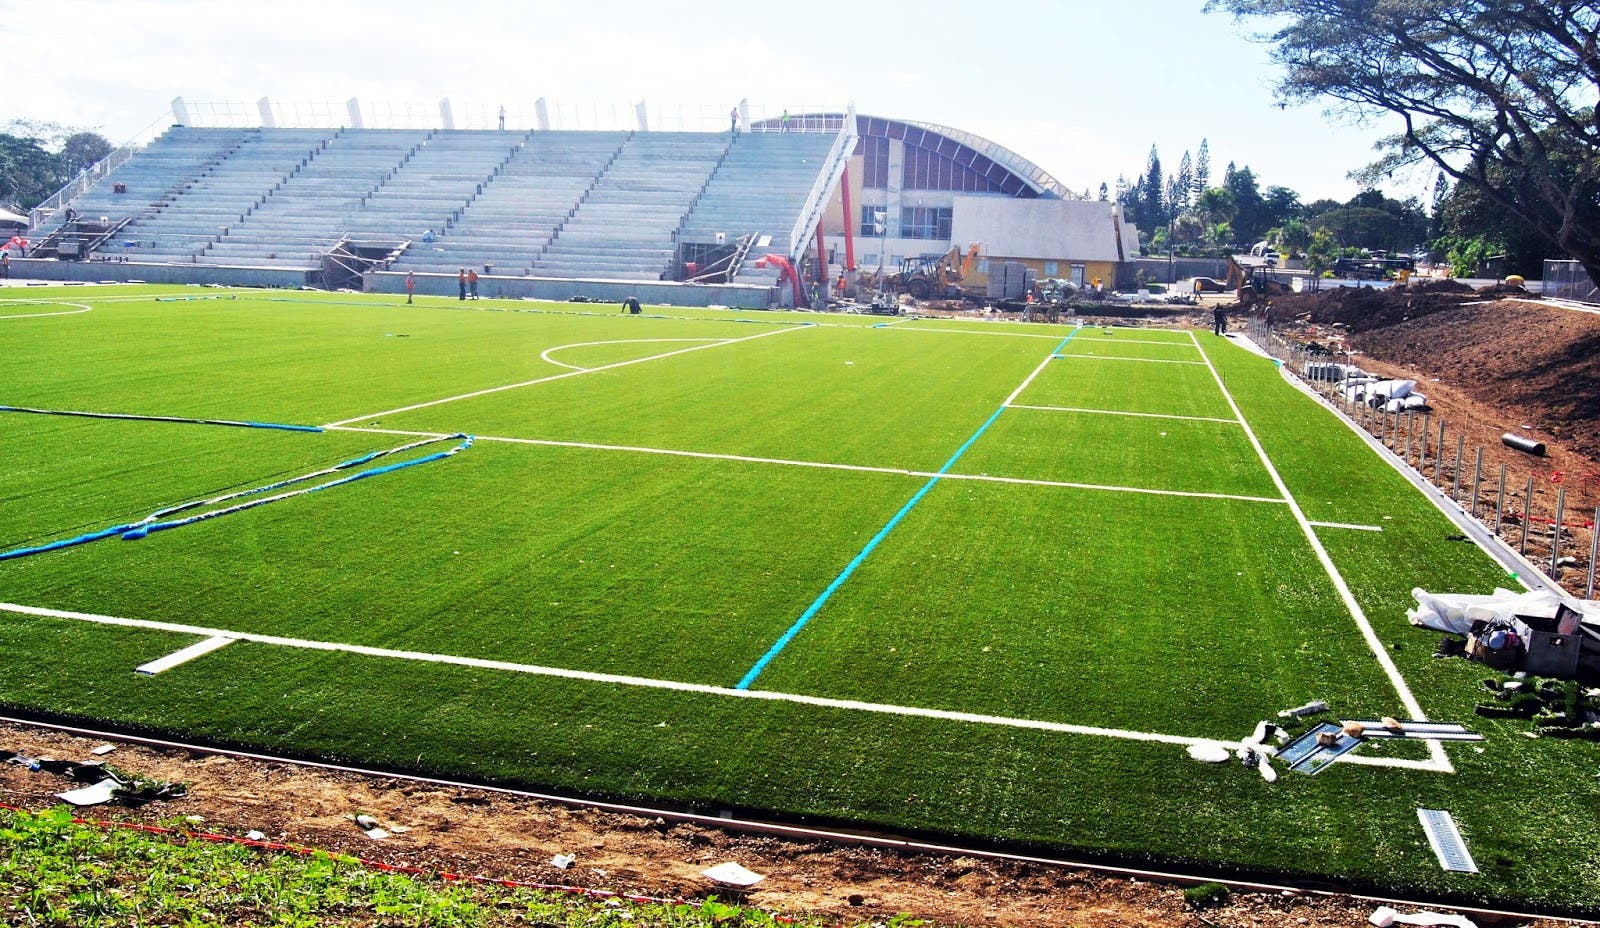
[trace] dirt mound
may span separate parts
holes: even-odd
[[[1393,325],[1458,307],[1485,298],[1471,288],[1451,282],[1404,288],[1339,288],[1317,292],[1279,296],[1272,299],[1275,314],[1281,319],[1304,318],[1316,325],[1340,325],[1352,332],[1361,332]]]
[[[1460,385],[1461,389],[1499,413],[1498,418],[1509,432],[1526,423],[1586,457],[1600,458],[1600,316],[1516,299],[1441,307],[1386,326],[1352,331],[1351,345],[1373,358],[1405,366],[1431,378]]]

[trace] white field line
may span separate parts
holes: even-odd
[[[504,385],[349,418],[322,425],[326,430],[368,419],[393,415],[442,404],[592,373],[604,371],[666,358],[681,354],[803,330],[810,326],[796,326],[777,329],[740,338],[721,340],[708,344],[702,344],[650,356],[618,362],[589,369],[573,370],[527,381]]]
[[[922,328],[910,327],[901,327],[896,330],[903,333],[912,332],[926,334],[944,334],[1011,337],[1060,340],[1058,336],[1049,334],[1012,332],[985,332],[966,329]],[[907,320],[913,322],[920,320]]]
[[[1206,498],[1281,505],[1284,501],[1278,498],[1105,485],[981,474],[943,473],[897,468],[773,458],[731,454],[571,441],[495,436],[473,435],[476,442],[555,447],[670,456],[745,463],[903,476],[926,480],[937,476],[943,479],[977,481],[1056,488],[1196,498]],[[395,429],[343,426],[328,426],[328,430],[400,436],[444,438],[454,434]]]
[[[1317,557],[1358,627],[1370,650],[1390,681],[1411,718],[1425,722],[1427,716],[1380,640],[1370,622],[1307,518],[1273,464],[1208,355],[1201,349],[1207,367],[1239,421],[1270,477],[1286,502]],[[1454,768],[1440,743],[1429,740],[1428,749],[1433,763],[1441,772],[1454,773]],[[1201,348],[1198,340],[1191,331],[1190,336],[1196,347]]]
[[[1383,528],[1379,526],[1352,524],[1331,522],[1311,521],[1309,524],[1315,527],[1345,529],[1372,532],[1382,532]]]
[[[1128,344],[1182,346],[1187,347],[1186,343],[1167,341],[1156,341],[1141,339],[1130,339],[1107,337],[1084,336],[1073,340],[1077,342],[1086,342],[1090,341]]]
[[[18,300],[16,301],[2,301],[6,304],[23,305],[71,306],[79,308],[62,311],[38,313],[28,313],[0,315],[0,320],[7,319],[24,319],[79,314],[92,311],[92,307],[84,304],[65,301],[48,301]]]
[[[449,655],[238,632],[182,624],[0,603],[0,611],[32,616],[157,631],[315,651],[356,654],[369,657],[449,665],[580,681],[723,697],[789,703],[825,708],[1070,734],[1087,735],[1181,746],[1203,745],[1238,746],[1237,741],[1146,732],[1009,717],[768,691],[735,688]],[[1414,766],[1419,762],[1364,757],[1365,764],[1381,766]]]
[[[115,303],[199,300],[211,300],[223,295],[244,296],[262,295],[282,291],[216,288],[208,290],[203,294],[192,294],[177,292],[135,296],[131,295],[111,296],[90,296],[76,295],[74,299],[84,300],[96,304]],[[0,299],[0,306],[9,305],[34,304],[84,305],[80,303],[42,298],[27,298],[23,299]]]
[[[213,636],[168,655],[135,668],[136,674],[155,675],[234,643],[235,638],[222,636]]]
[[[1058,356],[1064,359],[1083,359],[1151,363],[1161,363],[1204,366],[1204,361],[1140,358],[1113,356],[1107,356],[1079,353],[1064,353]]]
[[[551,353],[572,348],[616,344],[652,343],[665,342],[697,342],[706,343],[723,341],[723,339],[711,338],[660,338],[658,339],[625,339],[585,342],[554,346],[543,351],[540,356],[542,360],[557,366],[576,371],[586,372],[592,369],[557,361],[551,357]]]
[[[1095,409],[1071,407],[1014,404],[1012,408],[1075,413],[1097,414],[1179,420],[1209,422],[1233,425],[1239,424],[1235,419],[1140,412]]]

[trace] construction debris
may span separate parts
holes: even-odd
[[[702,875],[713,882],[723,886],[738,890],[748,890],[766,879],[764,875],[757,874],[734,862],[726,862],[702,871]]]
[[[186,784],[158,780],[127,772],[97,760],[76,762],[30,757],[23,753],[0,750],[0,762],[24,767],[35,772],[45,772],[91,785],[85,788],[70,790],[57,796],[76,805],[90,805],[113,801],[126,806],[137,807],[149,802],[182,798],[188,793]]]
[[[1477,928],[1476,923],[1464,916],[1454,913],[1422,912],[1411,914],[1403,914],[1388,906],[1381,906],[1369,916],[1369,922],[1378,928],[1389,928],[1393,925],[1400,924],[1423,926],[1454,926],[1454,928]]]

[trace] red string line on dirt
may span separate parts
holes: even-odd
[[[193,839],[220,844],[231,844],[256,849],[311,857],[321,854],[356,863],[368,869],[438,880],[448,883],[459,882],[562,893],[600,899],[619,899],[642,904],[675,905],[692,905],[683,898],[665,898],[569,885],[456,873],[448,871],[432,871],[415,866],[390,864],[353,855],[343,855],[306,846],[199,831],[182,830],[142,823],[89,819],[73,816],[73,823],[107,829],[125,829],[187,841]],[[0,810],[37,815],[28,810],[0,802]],[[793,924],[793,918],[774,914],[774,920],[784,924]]]

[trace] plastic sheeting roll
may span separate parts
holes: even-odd
[[[1502,434],[1502,443],[1511,448],[1541,457],[1546,454],[1546,447],[1544,443],[1510,433]]]

